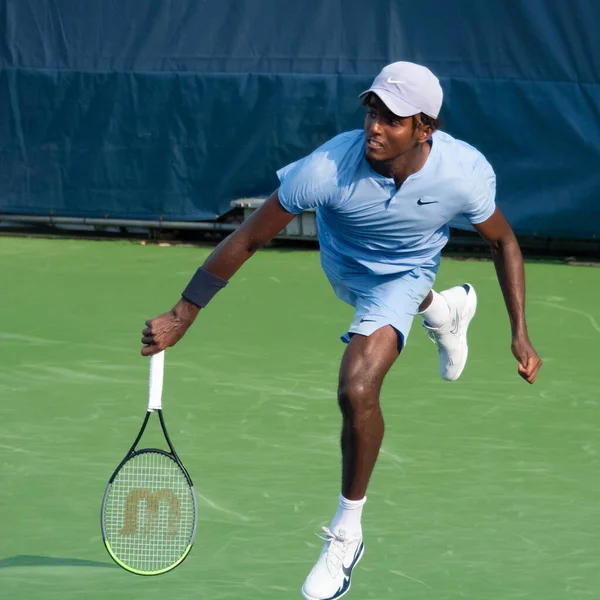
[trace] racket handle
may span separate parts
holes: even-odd
[[[148,410],[151,411],[163,408],[162,407],[162,392],[163,384],[164,362],[164,351],[163,351],[151,356],[150,362],[149,385],[149,401]]]

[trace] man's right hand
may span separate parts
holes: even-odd
[[[186,300],[182,299],[169,311],[146,321],[146,327],[143,331],[141,355],[148,356],[159,353],[167,348],[175,345],[184,335],[195,319],[200,309]]]

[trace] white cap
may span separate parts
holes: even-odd
[[[395,62],[383,68],[369,89],[360,94],[361,98],[371,92],[375,93],[393,114],[402,117],[408,117],[422,112],[433,118],[437,118],[441,109],[443,98],[443,92],[438,79],[430,70],[423,66],[408,62]]]

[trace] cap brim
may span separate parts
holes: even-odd
[[[361,99],[369,93],[373,93],[379,97],[379,98],[394,115],[401,117],[408,117],[418,114],[422,111],[384,89],[376,87],[372,87],[358,95]]]

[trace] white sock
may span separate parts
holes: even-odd
[[[436,329],[441,327],[447,321],[450,316],[450,309],[444,297],[433,290],[431,290],[433,297],[432,301],[428,308],[419,313],[429,326]]]
[[[361,520],[363,507],[366,502],[366,496],[361,500],[356,501],[348,500],[341,493],[339,499],[339,503],[337,512],[331,524],[330,529],[333,533],[342,530],[347,534],[351,536],[362,535],[362,531]]]

